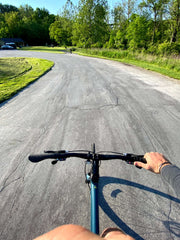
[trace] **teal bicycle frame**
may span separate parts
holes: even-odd
[[[94,234],[99,234],[99,210],[98,193],[98,182],[95,182],[97,183],[91,181],[91,232],[96,233]]]

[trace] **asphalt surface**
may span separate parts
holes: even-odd
[[[45,150],[74,149],[90,149],[93,142],[95,142],[97,150],[108,150],[143,154],[149,151],[156,151],[164,153],[175,164],[179,166],[180,147],[180,82],[149,71],[111,61],[79,56],[72,54],[57,54],[17,51],[0,51],[0,57],[21,56],[43,58],[53,60],[55,64],[52,70],[8,101],[0,105],[0,240],[29,240],[60,225],[70,223],[79,224],[89,228],[90,214],[90,207],[89,190],[84,181],[84,160],[71,159],[52,166],[49,160],[36,164],[28,162],[28,155],[32,153],[41,153]],[[180,201],[169,186],[163,182],[160,176],[134,167],[120,161],[116,160],[101,163],[100,172],[100,230],[112,226],[117,226],[137,239],[161,240],[180,239]]]

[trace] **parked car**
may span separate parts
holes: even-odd
[[[14,48],[15,50],[16,48],[16,44],[14,42],[10,42],[5,44],[8,45]]]
[[[8,45],[5,45],[1,46],[1,49],[4,50],[13,50],[14,48],[12,46]]]

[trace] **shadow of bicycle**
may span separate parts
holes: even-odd
[[[110,207],[103,194],[103,188],[109,184],[117,184],[129,186],[158,195],[164,198],[168,199],[177,203],[180,203],[180,199],[177,198],[167,194],[155,189],[136,183],[126,180],[117,178],[109,177],[102,177],[100,178],[99,189],[99,199],[100,197],[99,205],[106,215],[120,228],[126,233],[131,236],[137,240],[144,240],[144,238],[143,238],[128,226],[124,221],[120,219],[116,212]],[[172,233],[177,237],[180,237],[180,223],[178,223],[174,221],[162,221],[165,227]],[[121,192],[120,188],[115,190],[111,192],[111,197],[116,198],[119,193],[121,193]]]

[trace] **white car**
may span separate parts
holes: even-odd
[[[10,50],[14,49],[12,46],[8,45],[5,45],[1,46],[1,49],[4,50]]]

